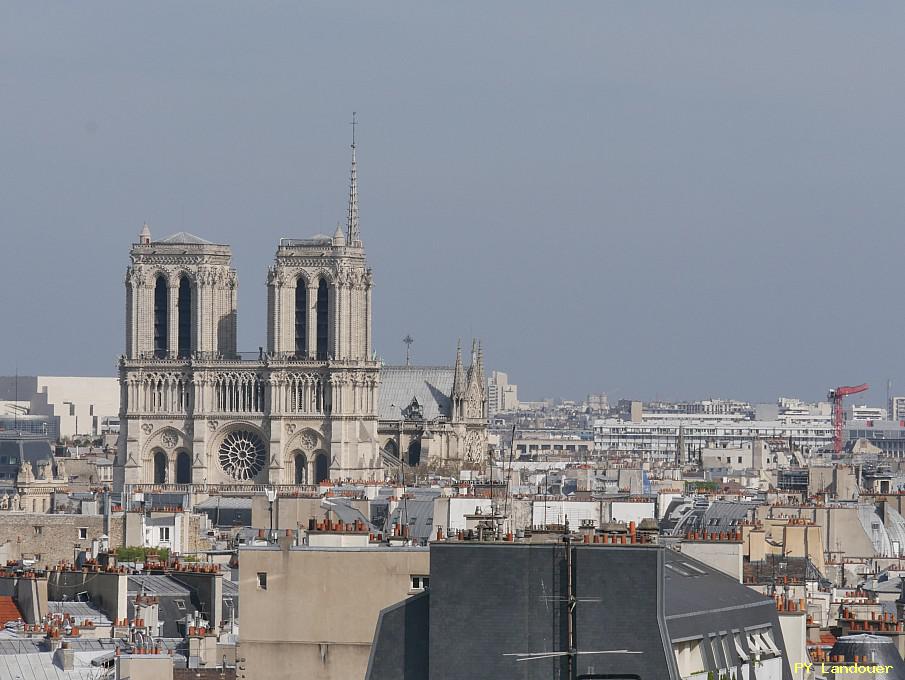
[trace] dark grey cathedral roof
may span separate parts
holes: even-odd
[[[449,419],[452,414],[451,396],[455,369],[444,366],[383,366],[380,370],[380,383],[378,407],[378,416],[380,420],[402,420],[402,411],[411,404],[413,397],[417,399],[423,410],[424,420],[431,420],[441,416]]]

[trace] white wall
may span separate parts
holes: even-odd
[[[602,520],[600,513],[600,504],[592,501],[571,501],[557,500],[539,501],[535,500],[533,504],[532,517],[532,526],[539,527],[548,524],[564,524],[568,517],[570,528],[577,529],[582,520],[593,520],[599,527]]]
[[[655,504],[653,501],[647,502],[613,501],[611,505],[611,520],[617,522],[623,522],[627,523],[633,521],[638,525],[643,519],[650,518],[655,518]]]
[[[98,435],[103,416],[116,417],[119,412],[119,387],[117,378],[99,377],[79,377],[37,376],[37,395],[31,395],[32,412],[36,414],[58,416],[60,424],[60,437],[70,437],[76,435]]]

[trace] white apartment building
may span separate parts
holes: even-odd
[[[885,408],[862,405],[853,404],[846,406],[845,413],[846,421],[882,421],[887,420],[888,412]]]
[[[519,402],[517,392],[517,385],[509,383],[508,374],[498,371],[492,371],[487,383],[488,393],[488,412],[491,416],[495,413],[505,411],[514,411],[519,409]]]
[[[698,459],[703,448],[737,448],[756,439],[781,439],[792,442],[796,447],[811,448],[828,446],[832,443],[833,431],[830,419],[808,422],[801,422],[778,419],[769,421],[743,420],[715,420],[687,416],[683,418],[646,418],[641,422],[631,422],[615,419],[597,420],[594,425],[595,452],[601,455],[612,454],[639,454],[645,459],[651,460],[662,459],[675,459],[681,432],[684,449],[684,460]]]
[[[515,455],[519,457],[524,456],[534,456],[540,458],[555,456],[573,457],[577,459],[585,459],[595,450],[595,444],[593,440],[565,433],[540,433],[536,434],[528,432],[516,437],[514,444]]]
[[[888,407],[889,411],[889,419],[893,421],[898,421],[905,420],[905,396],[892,396],[890,398]]]

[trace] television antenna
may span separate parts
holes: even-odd
[[[567,649],[558,651],[551,650],[547,651],[504,653],[503,656],[514,657],[516,662],[543,660],[561,658],[566,657],[568,664],[568,669],[566,677],[571,680],[575,677],[578,656],[610,654],[640,654],[644,652],[624,649],[614,650],[578,650],[575,643],[575,631],[577,622],[576,609],[578,604],[582,602],[600,602],[599,598],[580,598],[576,596],[573,577],[573,553],[574,549],[568,527],[568,520],[566,520],[566,529],[562,540],[566,550],[566,562],[565,569],[567,577],[567,593],[565,597],[555,596],[543,599],[556,600],[566,603],[567,609],[567,639],[566,643]]]

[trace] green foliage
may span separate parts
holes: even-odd
[[[160,562],[166,562],[169,556],[169,549],[165,548],[148,548],[137,546],[124,546],[116,549],[116,559],[121,562],[141,562],[143,563],[147,561],[147,557],[150,553],[152,560],[156,556]]]
[[[686,491],[714,491],[719,489],[719,485],[715,482],[695,481],[686,481]]]

